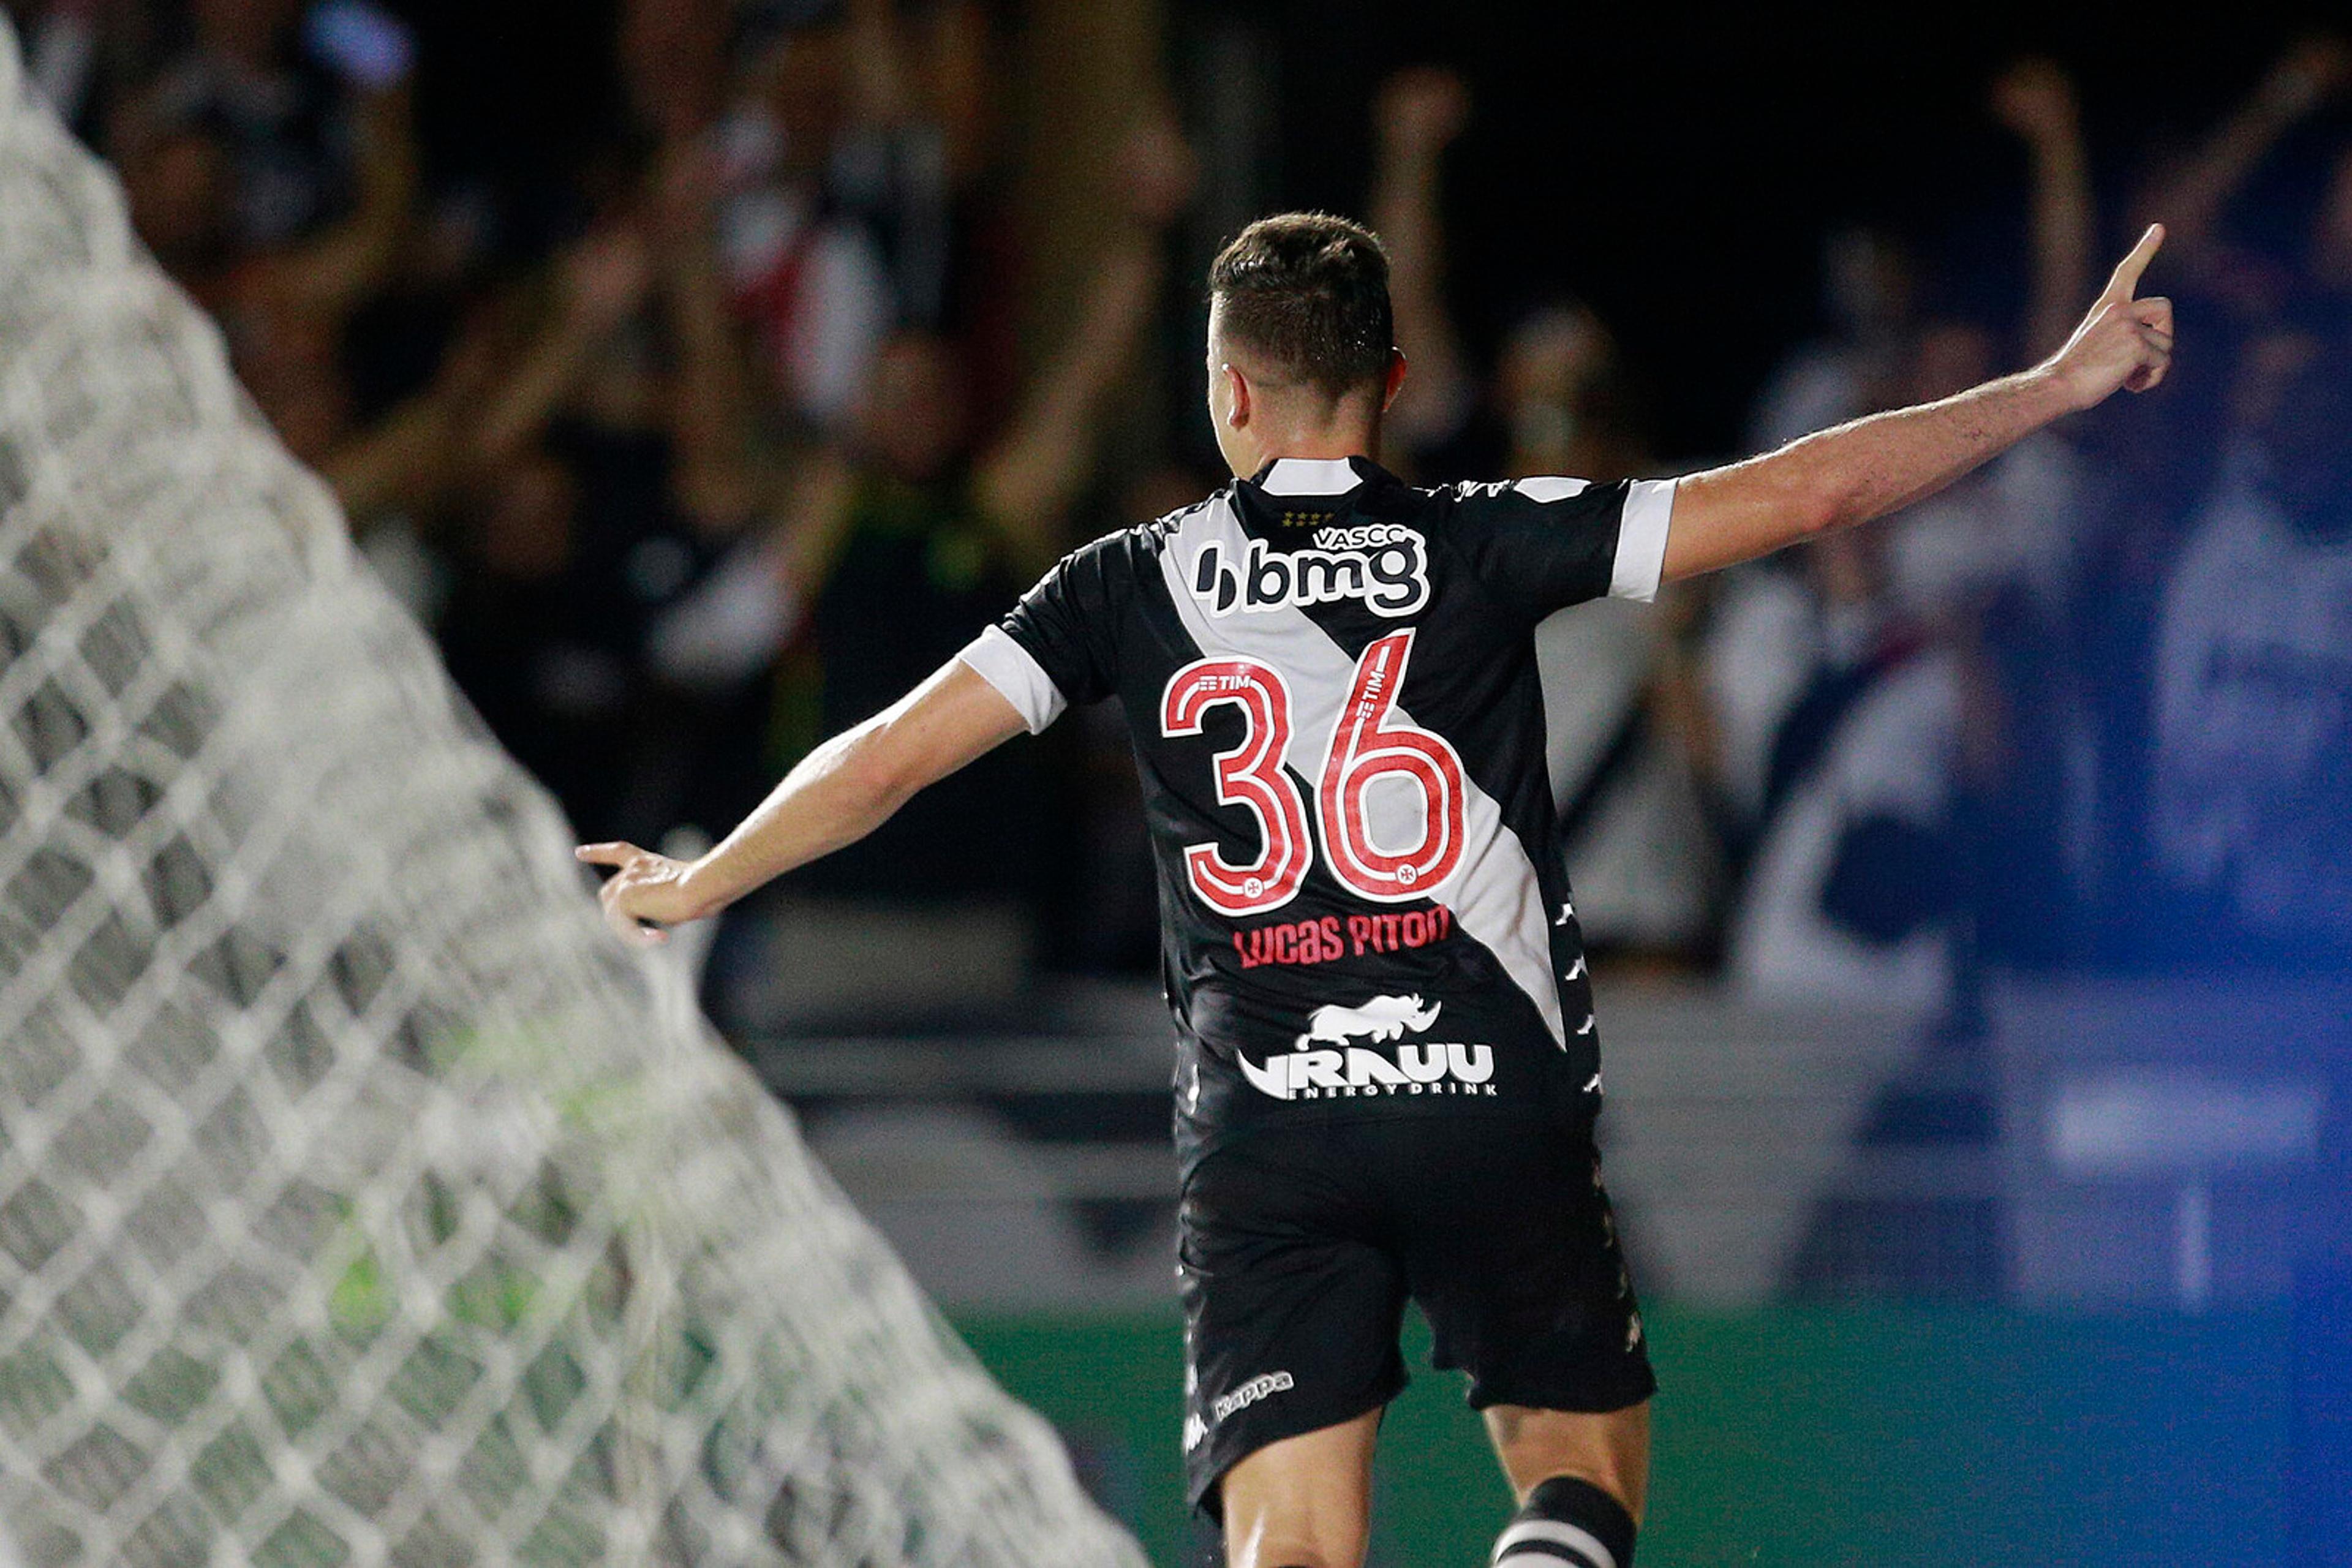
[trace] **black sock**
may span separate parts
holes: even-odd
[[[1627,1510],[1604,1489],[1580,1479],[1563,1476],[1539,1482],[1497,1541],[1493,1560],[1495,1568],[1633,1568],[1636,1527]]]

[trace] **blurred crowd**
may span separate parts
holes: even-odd
[[[583,835],[656,842],[679,823],[721,833],[814,741],[879,709],[952,654],[1066,548],[1206,493],[1196,410],[1156,361],[1198,329],[1200,283],[1175,268],[1196,165],[1165,93],[1140,94],[1102,186],[1084,284],[1046,342],[1016,342],[1026,274],[999,91],[1021,8],[965,0],[625,0],[576,12],[610,97],[575,117],[593,133],[532,165],[428,122],[414,8],[355,0],[7,0],[36,88],[121,172],[138,228],[166,269],[216,318],[258,410],[341,496],[362,551],[431,627],[482,720],[558,795]],[[2105,145],[2060,64],[2029,58],[1988,82],[1983,110],[2022,147],[2029,298],[1983,300],[1965,247],[1859,224],[1822,236],[1820,325],[1757,390],[1745,445],[1756,450],[1874,410],[1944,395],[2056,348],[2127,237],[2159,216],[2170,235],[2152,283],[2178,301],[2182,350],[2167,386],[2052,429],[1897,520],[1670,593],[1657,609],[1598,605],[1545,626],[1552,773],[1591,939],[1625,961],[1723,973],[1754,992],[1960,1007],[1987,966],[2123,969],[2236,961],[2305,969],[2352,961],[2352,53],[2323,38],[2294,47],[2222,122],[2174,146]],[[1450,311],[1443,209],[1446,153],[1478,110],[1469,82],[1431,66],[1391,77],[1370,107],[1364,213],[1391,246],[1399,337],[1412,367],[1384,459],[1416,481],[1663,473],[1734,454],[1658,451],[1612,328],[1563,276],[1491,345],[1467,342]],[[1098,714],[992,757],[733,919],[753,928],[783,907],[1005,913],[1026,965],[1148,970],[1156,910],[1118,719]],[[758,1028],[757,985],[722,1007]]]

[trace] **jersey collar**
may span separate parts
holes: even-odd
[[[1270,495],[1334,497],[1349,493],[1368,480],[1387,477],[1378,466],[1363,456],[1335,459],[1280,458],[1269,461],[1249,482]]]

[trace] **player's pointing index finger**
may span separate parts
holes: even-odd
[[[644,852],[636,847],[625,842],[604,842],[575,847],[575,858],[586,863],[620,868]]]
[[[2139,279],[2165,238],[2164,226],[2159,223],[2150,225],[2130,253],[2124,258],[2114,271],[2104,298],[2110,300],[2128,301],[2133,299]]]

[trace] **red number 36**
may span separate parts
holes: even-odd
[[[1363,652],[1328,743],[1314,798],[1328,866],[1340,884],[1367,900],[1393,903],[1428,895],[1457,868],[1464,847],[1465,790],[1460,756],[1444,738],[1401,721],[1395,711],[1415,636],[1410,627],[1380,638]],[[1256,859],[1238,867],[1225,860],[1214,842],[1188,846],[1185,854],[1192,889],[1210,907],[1234,917],[1277,909],[1296,896],[1313,858],[1306,800],[1283,762],[1293,735],[1290,690],[1279,672],[1261,660],[1234,657],[1199,660],[1177,671],[1164,690],[1160,721],[1165,737],[1200,734],[1208,710],[1223,703],[1238,707],[1245,720],[1241,742],[1214,760],[1218,801],[1248,809],[1258,822],[1263,847]],[[1381,779],[1402,779],[1416,787],[1422,805],[1415,842],[1383,846],[1372,835],[1367,805],[1371,786]]]

